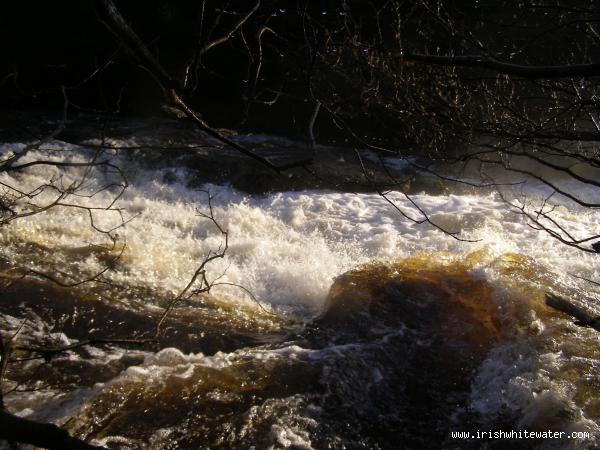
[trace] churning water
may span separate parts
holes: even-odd
[[[77,436],[111,448],[258,448],[369,448],[498,448],[593,448],[600,438],[600,333],[574,324],[572,318],[545,305],[546,291],[565,296],[594,315],[600,315],[600,294],[596,285],[577,277],[600,280],[599,256],[568,247],[532,227],[494,191],[474,190],[439,193],[389,194],[391,201],[414,218],[421,217],[411,200],[447,231],[460,232],[459,241],[429,225],[407,221],[379,194],[324,191],[278,192],[262,196],[242,194],[228,186],[200,184],[183,168],[147,169],[134,156],[115,153],[110,157],[122,168],[130,185],[115,204],[127,224],[119,229],[116,245],[91,226],[87,209],[59,206],[0,227],[0,266],[3,284],[0,324],[6,334],[20,330],[16,343],[64,346],[88,337],[125,338],[149,336],[168,302],[183,289],[207,254],[224,247],[223,237],[216,225],[198,212],[208,213],[206,191],[211,192],[214,218],[229,233],[227,253],[207,266],[207,280],[217,280],[210,293],[180,301],[163,327],[164,335],[159,346],[91,345],[58,354],[48,362],[37,360],[12,361],[6,387],[19,387],[6,396],[7,408],[20,415],[60,424]],[[28,192],[50,181],[64,187],[81,178],[84,168],[33,166],[17,175],[0,174],[0,181]],[[589,438],[503,441],[453,438],[450,432],[480,430],[589,431]],[[563,202],[552,214],[575,235],[598,232],[600,213]],[[87,174],[81,192],[91,194],[116,182],[117,173],[98,167]],[[71,196],[63,203],[107,207],[120,188],[114,185],[90,198]],[[87,161],[88,150],[54,142],[50,157],[69,162]],[[20,275],[34,269],[66,284],[95,275],[107,267],[101,280],[66,289],[44,278]],[[123,220],[118,212],[95,210],[91,211],[96,229],[111,229]],[[509,195],[541,199],[548,194],[531,179]],[[56,192],[49,190],[32,199],[39,204],[51,201]],[[12,143],[1,146],[3,157],[25,145]],[[43,157],[32,150],[27,160]]]

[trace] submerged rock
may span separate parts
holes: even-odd
[[[330,291],[327,311],[313,324],[312,335],[319,341],[333,343],[344,356],[335,362],[333,372],[322,380],[336,406],[324,405],[339,415],[345,404],[352,404],[345,419],[361,427],[363,436],[369,436],[389,449],[394,442],[402,446],[415,447],[430,446],[445,440],[458,421],[464,426],[474,420],[467,412],[471,386],[477,367],[482,363],[490,349],[504,339],[495,303],[491,299],[493,288],[487,281],[473,278],[468,272],[469,266],[465,264],[440,264],[414,258],[394,264],[375,263],[347,273],[337,279]]]

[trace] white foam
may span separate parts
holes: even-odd
[[[564,267],[587,278],[600,278],[600,265],[596,257],[559,244],[547,234],[530,228],[522,216],[514,213],[495,194],[438,196],[421,194],[410,197],[430,216],[434,223],[465,238],[479,240],[474,243],[459,242],[426,224],[417,225],[403,218],[380,195],[314,191],[277,193],[261,198],[249,198],[225,186],[204,186],[215,195],[215,217],[230,232],[230,246],[225,258],[211,263],[208,269],[211,278],[227,272],[223,280],[248,287],[262,302],[274,305],[299,305],[318,310],[334,277],[355,266],[373,259],[397,259],[419,252],[448,252],[461,256],[484,246],[497,255],[507,251],[522,253],[551,268]],[[117,233],[127,244],[120,270],[109,272],[109,278],[118,283],[141,284],[174,292],[180,291],[209,250],[215,251],[222,242],[220,234],[210,222],[196,214],[197,209],[206,211],[205,193],[185,187],[182,173],[179,182],[168,184],[162,182],[162,171],[144,171],[125,161],[116,161],[125,167],[131,185],[115,206],[124,209],[126,218],[138,215]],[[106,239],[90,228],[86,211],[58,208],[13,223],[0,231],[4,256],[23,263],[23,259],[13,242],[15,238],[48,246],[84,247],[89,243],[106,243]],[[53,177],[62,176],[64,184],[77,177],[79,170],[35,166],[14,180],[5,173],[1,175],[3,181],[31,189]],[[556,218],[567,225],[575,236],[596,232],[600,217],[597,211],[572,211],[563,207],[554,212]],[[51,158],[80,162],[86,160],[84,153],[66,144],[55,144],[57,151]],[[400,209],[416,219],[424,218],[401,193],[392,193],[388,196]],[[99,211],[93,215],[98,226],[109,228],[119,222],[117,213]],[[93,254],[77,263],[82,273],[100,271],[104,265]],[[91,199],[71,197],[68,201],[79,204],[109,204],[113,195],[104,192]],[[86,189],[91,192],[109,181],[109,175],[96,173]],[[238,300],[245,295],[237,288],[222,285],[217,291]],[[21,148],[20,143],[0,147],[4,154]],[[556,274],[570,284],[577,283],[562,270]],[[64,256],[56,252],[56,261],[48,261],[48,265],[59,264]],[[41,155],[31,151],[26,160],[38,159]],[[32,261],[33,266],[40,267],[41,261]]]
[[[229,233],[229,247],[225,258],[216,260],[207,267],[209,280],[225,273],[221,281],[244,285],[262,302],[276,308],[319,312],[334,278],[350,269],[374,259],[393,260],[424,252],[462,256],[485,247],[492,257],[511,252],[526,255],[545,268],[562,284],[587,289],[590,298],[597,294],[589,284],[570,276],[569,272],[591,279],[600,280],[600,261],[597,256],[561,244],[547,234],[531,228],[523,216],[508,207],[496,194],[432,195],[421,193],[411,197],[435,224],[474,242],[459,241],[427,224],[419,224],[406,220],[379,195],[320,191],[282,192],[260,197],[249,197],[226,186],[206,185],[214,196],[214,216]],[[163,172],[143,170],[122,159],[131,185],[116,205],[124,210],[127,217],[138,215],[117,233],[127,245],[118,267],[105,275],[119,284],[142,286],[177,293],[186,285],[196,268],[210,251],[216,251],[223,240],[215,226],[195,213],[197,209],[206,211],[206,194],[185,186],[185,173],[177,172],[177,183],[163,183]],[[524,426],[536,422],[541,411],[554,407],[576,412],[572,395],[562,384],[553,382],[551,374],[565,364],[561,348],[547,349],[553,342],[546,324],[534,316],[525,318],[536,341],[526,340],[494,349],[478,373],[472,396],[472,409],[491,417],[507,408],[520,409]],[[88,243],[106,243],[106,239],[91,228],[85,211],[59,208],[19,220],[0,230],[1,256],[18,264],[46,270],[64,266],[66,249],[85,248]],[[210,358],[200,354],[186,355],[175,349],[167,349],[146,358],[144,364],[127,369],[122,376],[140,381],[169,374],[188,378],[198,364],[222,369],[241,355],[218,353]],[[565,203],[553,212],[553,217],[578,237],[598,233],[600,212]],[[79,170],[42,167],[38,166],[13,178],[7,173],[0,174],[0,181],[31,190],[52,178],[62,177],[63,184],[78,178]],[[273,438],[282,446],[311,446],[305,437],[290,429],[272,428]],[[300,357],[310,352],[292,347],[273,351],[254,351],[250,357],[260,359]],[[94,252],[73,263],[79,273],[93,273],[103,268],[103,262]],[[403,212],[419,220],[424,218],[405,195],[392,192],[389,197]],[[72,161],[85,161],[84,154],[70,146],[55,143],[56,153],[50,157]],[[244,292],[232,286],[218,286],[214,291],[233,302],[244,302]],[[56,248],[42,261],[23,251],[23,243]],[[93,198],[70,198],[79,204],[109,204],[112,196],[104,191]],[[109,227],[118,222],[113,212],[99,212],[95,216],[98,226]],[[86,188],[92,192],[112,179],[108,174],[96,173]],[[595,429],[579,410],[570,422],[572,426]],[[533,196],[542,200],[548,188],[533,185],[523,189]],[[20,143],[0,147],[3,157],[24,147]],[[493,280],[496,274],[481,268],[473,272]],[[310,353],[311,358],[325,357],[324,351]],[[42,202],[52,197],[50,192],[35,200]],[[41,156],[38,152],[30,152],[28,161]]]

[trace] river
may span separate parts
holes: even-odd
[[[149,336],[168,303],[181,292],[205,257],[224,248],[224,234],[204,215],[209,214],[207,192],[211,194],[214,219],[229,234],[225,255],[208,263],[205,277],[214,284],[209,293],[181,299],[163,325],[161,343],[142,346],[120,344],[90,345],[59,353],[49,360],[22,358],[11,363],[4,388],[18,387],[4,398],[9,409],[18,415],[59,424],[76,436],[114,449],[237,448],[307,449],[478,448],[596,448],[600,439],[600,333],[545,305],[547,291],[563,296],[595,315],[600,315],[600,289],[588,280],[600,280],[600,257],[568,246],[534,228],[493,189],[415,189],[409,197],[392,190],[387,198],[413,218],[421,218],[416,203],[434,223],[461,238],[406,219],[377,193],[321,189],[285,190],[248,194],[227,183],[204,182],[186,167],[175,162],[149,167],[133,151],[102,154],[121,168],[129,185],[110,211],[93,210],[94,229],[86,209],[58,206],[0,227],[0,266],[3,285],[0,323],[7,336],[19,330],[16,342],[22,345],[68,346],[91,336],[119,339]],[[108,207],[120,190],[117,172],[99,166],[86,174],[78,196],[69,196],[69,204]],[[0,181],[29,192],[49,181],[65,186],[82,179],[84,168],[43,166],[0,176]],[[575,233],[598,232],[600,213],[561,199],[552,216]],[[493,432],[503,430],[588,432],[580,439],[460,439],[451,432]],[[26,160],[87,161],[93,150],[55,140],[28,154]],[[532,178],[504,192],[509,198],[543,202],[548,189]],[[39,276],[20,277],[27,271],[47,274],[67,284],[102,272],[101,281],[66,288]],[[4,156],[24,148],[25,142],[7,142],[0,147]],[[30,201],[50,201],[56,193],[49,189]],[[127,224],[114,230],[115,244],[102,232],[123,222]]]

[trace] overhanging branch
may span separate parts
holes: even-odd
[[[451,67],[467,67],[487,69],[504,74],[531,79],[542,78],[563,78],[600,76],[600,63],[554,65],[540,66],[522,65],[502,62],[494,59],[478,55],[445,56],[414,53],[402,53],[401,56],[405,62],[418,62],[427,64]]]
[[[169,101],[182,112],[202,130],[229,146],[261,163],[276,172],[281,172],[296,167],[304,166],[310,162],[305,160],[286,165],[278,166],[247,148],[227,138],[206,123],[196,111],[187,103],[176,83],[154,56],[136,33],[127,23],[115,5],[112,0],[95,0],[94,4],[98,9],[104,23],[109,29],[140,61],[145,68],[154,76],[161,86]],[[233,29],[232,33],[239,28],[256,10],[260,6],[260,1]],[[218,39],[213,46],[222,41]]]
[[[104,447],[94,446],[76,438],[71,437],[66,431],[53,424],[43,423],[16,416],[4,410],[0,410],[0,438],[8,441],[25,443],[52,450],[96,450],[107,449]]]
[[[152,54],[148,48],[139,37],[126,22],[114,3],[110,0],[94,0],[94,4],[103,22],[111,32],[117,36],[125,45],[127,49],[135,55],[140,61],[160,82],[164,86],[170,87],[176,84],[172,78]]]

